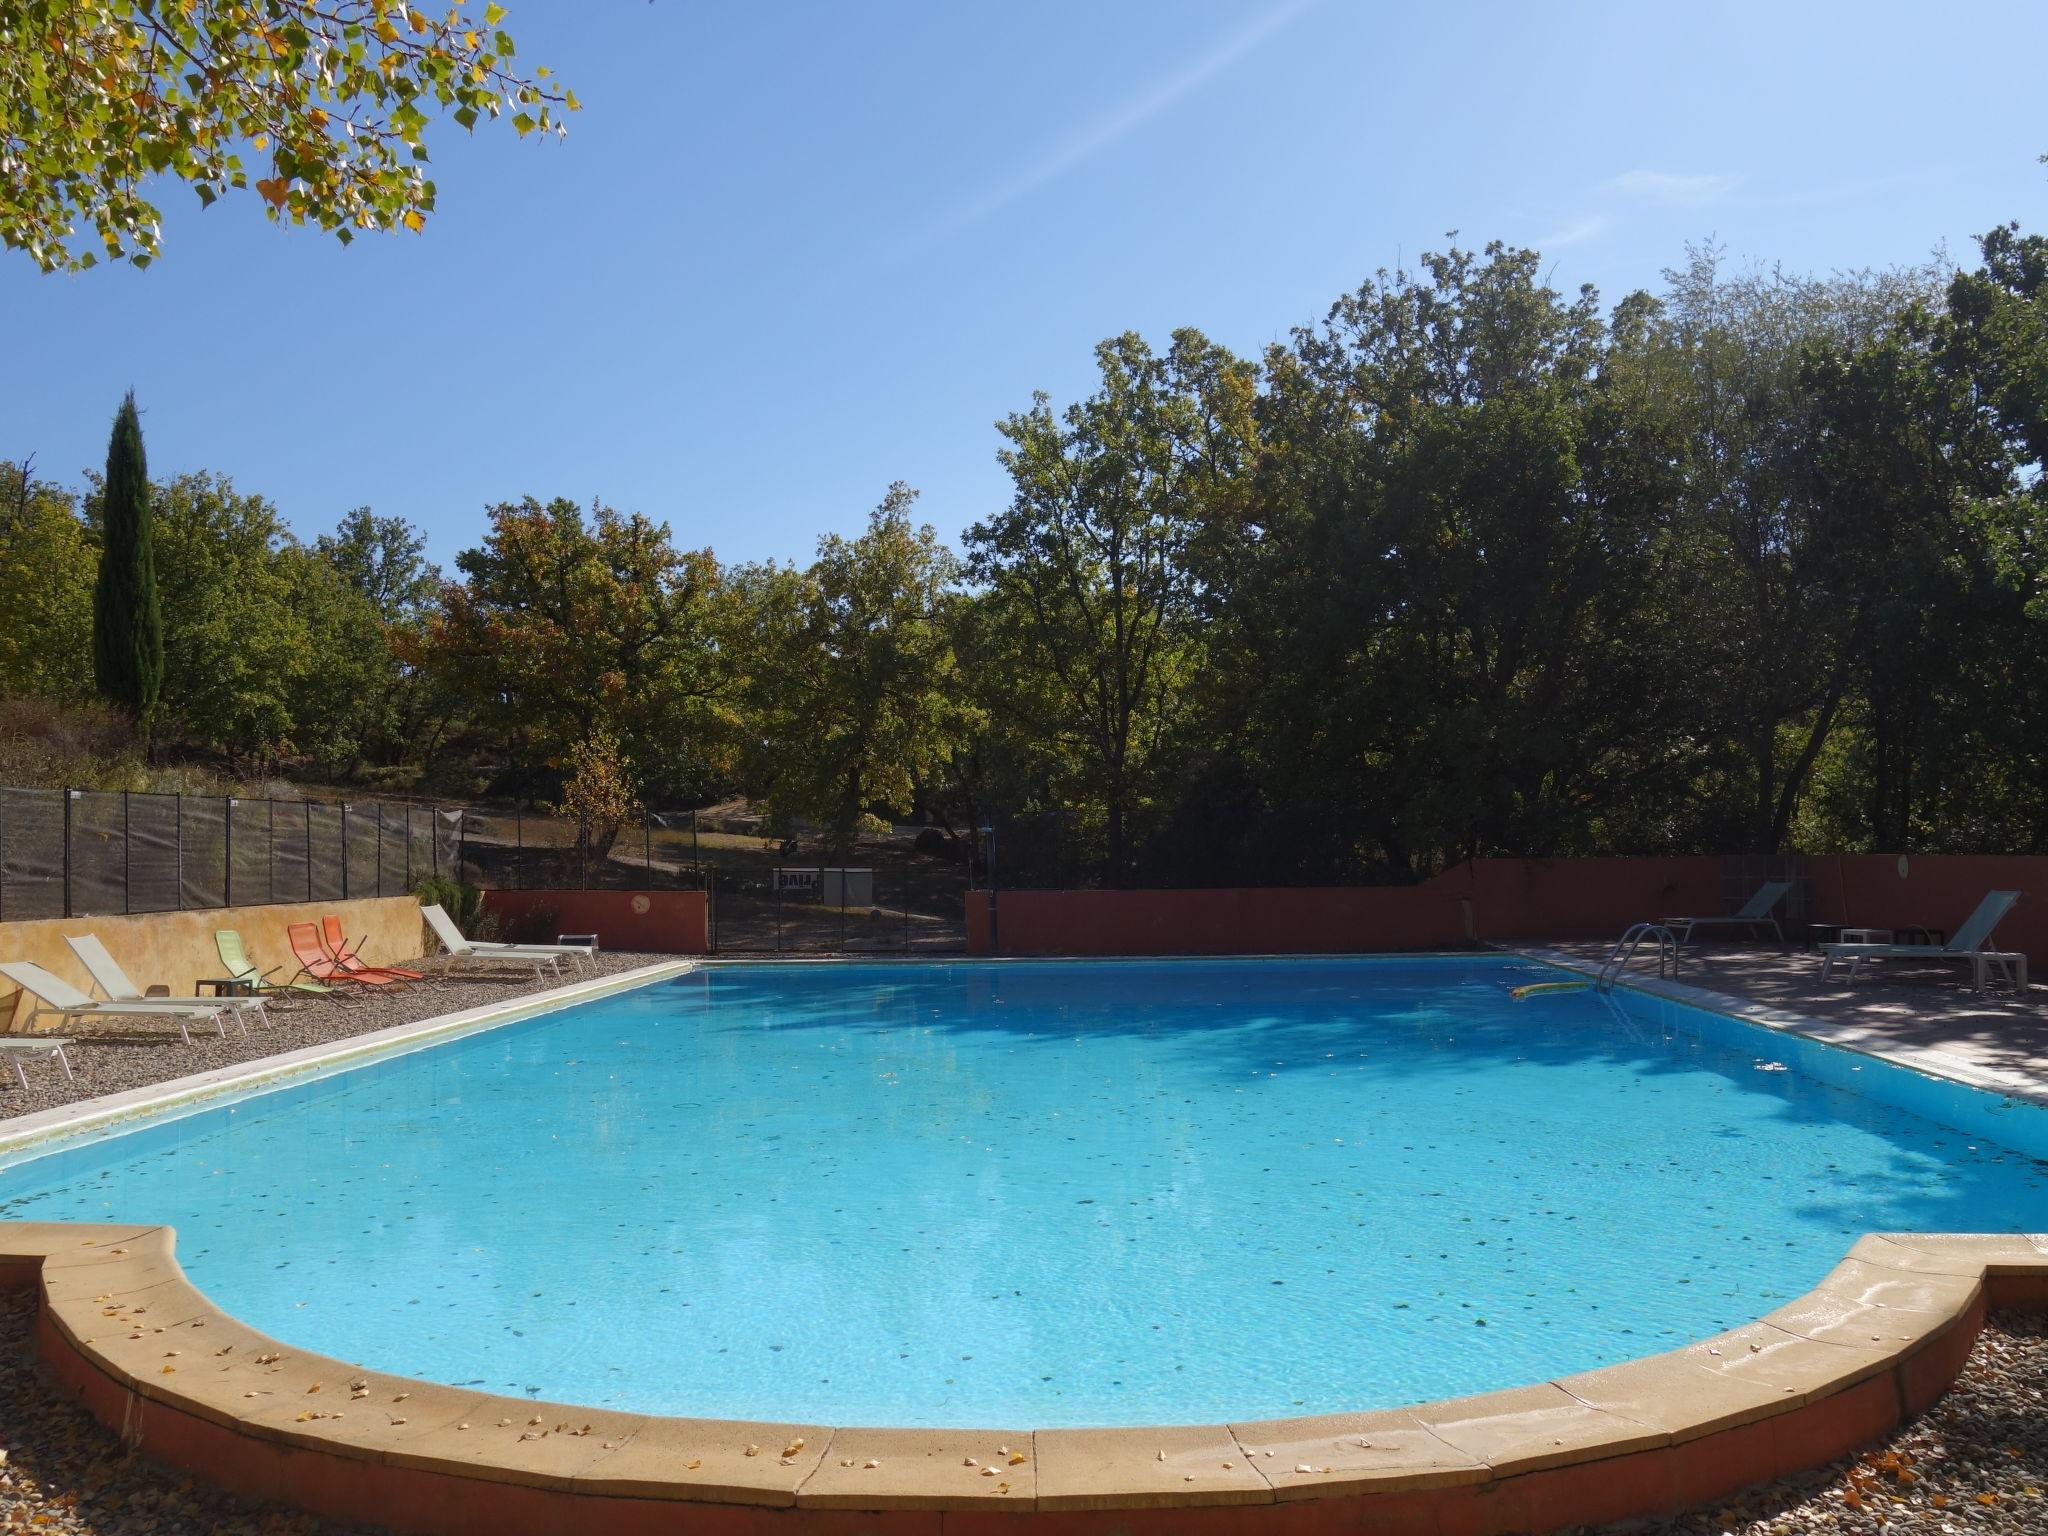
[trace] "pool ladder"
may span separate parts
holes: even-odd
[[[1641,922],[1631,926],[1622,936],[1599,969],[1595,983],[1597,990],[1608,990],[1625,971],[1641,945],[1654,939],[1658,948],[1658,973],[1661,978],[1667,974],[1667,964],[1674,975],[1677,969],[1678,941],[1672,930],[1662,924]]]

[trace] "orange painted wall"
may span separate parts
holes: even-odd
[[[1761,884],[1757,859],[1701,857],[1478,861],[1457,866],[1421,885],[1405,887],[1251,890],[1005,891],[998,896],[998,942],[1002,954],[1199,954],[1363,952],[1455,947],[1475,940],[1614,939],[1635,921],[1730,912]],[[1810,857],[1786,861],[1799,879],[1796,909],[1814,921],[1896,928],[1917,923],[1954,931],[1988,889],[2019,889],[2023,899],[1996,932],[1998,946],[2025,951],[2036,967],[2048,966],[2048,858],[2020,856],[1913,856],[1902,867],[1896,855]],[[986,891],[967,897],[968,951],[990,954]]]
[[[1487,859],[1460,865],[1429,881],[1422,889],[1463,888],[1472,902],[1480,939],[1615,939],[1632,923],[1666,917],[1720,915],[1745,901],[1759,882],[1744,882],[1739,894],[1730,892],[1724,874],[1728,862],[1717,856],[1668,858],[1601,858],[1554,860]]]
[[[558,889],[523,889],[486,891],[485,906],[499,921],[502,939],[551,943],[559,933],[597,933],[601,949],[702,955],[709,950],[708,907],[705,893],[698,891],[629,891]]]
[[[137,987],[165,984],[173,995],[191,996],[199,979],[219,977],[223,970],[213,938],[217,929],[238,930],[252,963],[283,981],[300,969],[286,939],[286,925],[338,915],[348,936],[372,963],[402,963],[423,953],[423,926],[416,897],[407,896],[0,923],[0,961],[34,961],[84,990],[90,990],[90,977],[63,940],[69,935],[97,934]],[[28,1016],[34,1001],[0,980],[0,1032]]]
[[[1422,887],[1386,888],[1002,892],[998,899],[998,940],[1002,954],[1164,954],[1333,953],[1454,947],[1470,942],[1463,893]],[[989,953],[986,893],[972,891],[967,899],[969,953]]]
[[[1994,931],[1995,947],[2027,953],[2032,967],[2048,966],[2048,858],[2030,856],[1954,855],[1841,855],[1806,860],[1817,920],[1847,925],[1896,928],[1907,925],[1938,926],[1952,936],[1988,890],[2022,891],[2021,900]]]

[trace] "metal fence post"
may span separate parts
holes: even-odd
[[[691,814],[693,867],[699,882],[700,889],[704,887],[704,881],[698,835],[698,813],[694,809]]]
[[[275,798],[266,798],[267,826],[266,888],[269,902],[275,903],[277,898],[275,878],[276,870],[276,857]]]
[[[72,844],[73,822],[72,802],[79,795],[78,791],[67,788],[64,792],[63,841],[63,909],[65,918],[73,917]]]
[[[986,912],[988,921],[989,951],[991,956],[999,955],[998,908],[996,859],[996,835],[993,823],[980,828],[983,841],[987,880]]]
[[[653,888],[653,867],[651,851],[652,812],[643,812],[643,878],[648,888]]]
[[[132,852],[130,792],[124,789],[122,793],[123,815],[123,914],[132,912]]]
[[[349,806],[345,802],[340,805],[340,853],[342,877],[342,900],[349,900],[350,874],[349,841]]]
[[[174,870],[177,892],[177,910],[185,910],[182,868],[182,792],[174,794],[175,827],[174,832]]]
[[[224,829],[224,858],[223,907],[234,906],[232,889],[233,867],[233,822],[232,811],[236,803],[234,797],[223,797],[224,805],[223,817]]]
[[[304,837],[306,858],[305,899],[308,903],[312,901],[313,843],[311,824],[311,801],[303,803]]]
[[[523,855],[523,810],[515,809],[515,858],[513,868],[513,888],[524,888],[525,861]]]
[[[376,831],[375,888],[375,895],[381,897],[385,894],[382,879],[383,872],[382,853],[384,824],[383,809],[384,802],[376,802],[374,810],[374,823]]]

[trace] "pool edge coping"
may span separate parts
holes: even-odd
[[[287,1085],[292,1080],[317,1078],[632,989],[691,973],[700,963],[694,958],[659,962],[341,1038],[0,1120],[0,1160],[43,1155],[61,1144],[141,1121],[170,1119]]]
[[[1704,1010],[1780,1034],[1801,1036],[1817,1043],[1975,1090],[2048,1108],[2048,1081],[1989,1067],[1946,1052],[1916,1047],[1886,1047],[1882,1030],[1820,1018],[1667,977],[1627,973],[1616,977],[1614,985],[1667,1001]],[[1538,945],[1501,943],[1496,951],[1528,959],[1594,979],[1600,975],[1600,967],[1584,958]]]
[[[40,1353],[64,1388],[151,1453],[238,1488],[326,1515],[426,1530],[365,1499],[403,1500],[419,1477],[450,1481],[459,1499],[543,1498],[569,1528],[621,1502],[786,1507],[800,1512],[1192,1510],[1347,1499],[1458,1504],[1482,1498],[1514,1528],[1541,1529],[1678,1507],[1793,1470],[1784,1448],[1796,1445],[1799,1468],[1828,1462],[1922,1411],[1954,1380],[1990,1306],[2048,1300],[2048,1238],[2009,1234],[1868,1234],[1816,1288],[1756,1321],[1680,1348],[1516,1388],[1396,1409],[1221,1424],[1092,1429],[867,1428],[678,1418],[516,1399],[365,1370],[273,1340],[217,1308],[183,1275],[170,1227],[0,1222],[0,1282],[36,1287]],[[1628,1509],[1571,1500],[1535,1518],[1527,1499],[1575,1470],[1593,1487],[1630,1490]],[[253,1470],[279,1457],[295,1469],[279,1487],[248,1485]],[[334,1464],[309,1476],[306,1457]]]

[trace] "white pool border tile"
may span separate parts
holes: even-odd
[[[318,1044],[0,1121],[0,1160],[38,1156],[96,1133],[112,1133],[242,1100],[295,1081],[310,1081],[359,1066],[687,974],[698,968],[695,958],[653,964]]]

